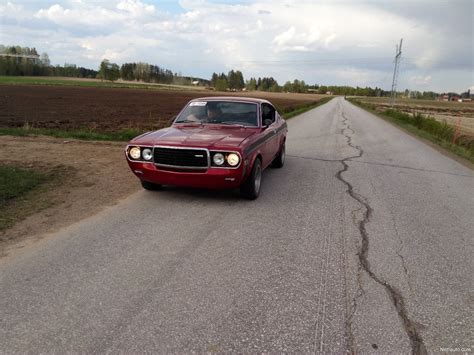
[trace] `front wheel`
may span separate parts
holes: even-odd
[[[251,200],[255,199],[259,196],[261,184],[262,174],[262,169],[260,159],[257,158],[254,163],[252,170],[249,176],[240,189],[241,195],[245,198]]]
[[[160,190],[162,187],[162,185],[153,183],[146,181],[141,181],[142,187],[147,190]]]
[[[280,168],[283,167],[285,160],[285,152],[286,154],[285,147],[285,142],[283,142],[279,152],[277,156],[275,158],[272,163],[272,167],[276,168]]]

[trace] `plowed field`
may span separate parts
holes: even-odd
[[[18,85],[0,85],[0,127],[18,127],[27,126],[39,128],[53,128],[68,129],[85,128],[96,131],[108,132],[126,128],[144,129],[159,128],[167,125],[170,118],[177,114],[187,101],[195,97],[222,95],[254,96],[268,99],[281,110],[288,111],[299,105],[314,102],[320,99],[321,95],[305,94],[264,93],[259,92],[245,93],[224,93],[188,91],[175,91],[117,88],[72,87],[68,86]]]

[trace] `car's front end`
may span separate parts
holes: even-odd
[[[214,149],[210,147],[202,147],[183,145],[168,145],[140,144],[132,141],[126,148],[126,154],[129,166],[133,172],[140,180],[159,185],[168,185],[215,189],[230,189],[239,187],[246,176],[246,165],[248,161],[242,159],[242,152],[238,149]]]

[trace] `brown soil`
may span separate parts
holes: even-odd
[[[309,103],[319,100],[322,96],[311,94],[290,94],[253,92],[249,93],[222,93],[212,92],[147,90],[147,89],[75,87],[66,86],[0,85],[0,127],[21,127],[26,125],[38,128],[52,128],[69,129],[84,128],[101,132],[109,132],[127,128],[142,129],[160,128],[168,124],[169,119],[176,115],[188,100],[202,96],[225,95],[255,96],[269,99],[274,104],[281,109],[286,111],[298,105]]]
[[[66,178],[62,180],[61,184],[46,192],[42,197],[53,205],[38,212],[15,224],[12,228],[0,233],[0,257],[7,255],[15,249],[20,248],[29,243],[43,237],[47,233],[55,231],[96,213],[105,207],[113,204],[141,188],[140,184],[131,172],[126,162],[123,151],[125,143],[105,142],[86,142],[74,140],[67,140],[48,137],[19,137],[1,136],[0,141],[0,162],[21,167],[46,168],[60,167],[67,172]]]

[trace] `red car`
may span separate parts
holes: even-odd
[[[159,189],[163,185],[169,185],[215,189],[229,189],[240,188],[241,194],[248,199],[255,199],[259,195],[263,170],[269,166],[279,168],[283,166],[285,158],[285,143],[287,131],[287,124],[270,102],[261,99],[234,97],[208,97],[191,100],[175,119],[170,127],[156,131],[148,132],[130,140],[125,152],[130,168],[139,179],[145,189]]]

